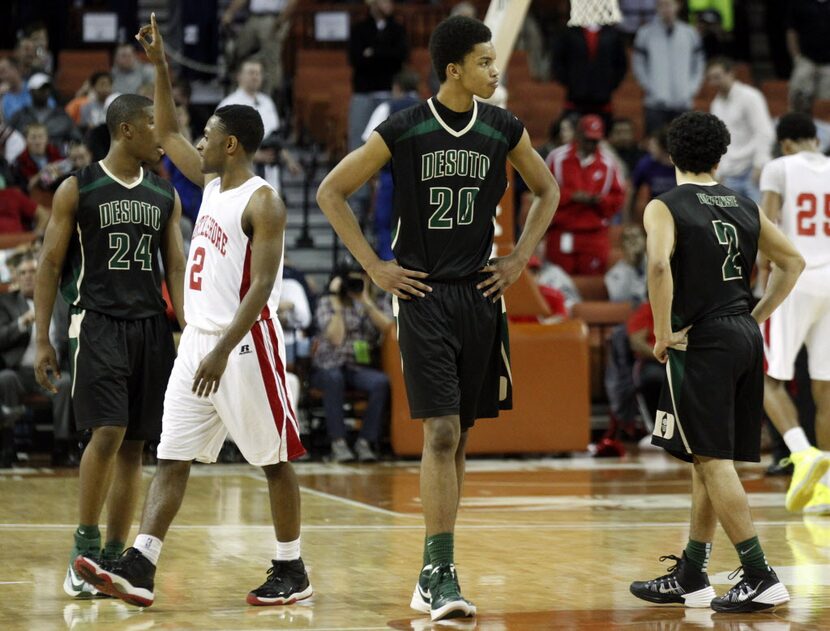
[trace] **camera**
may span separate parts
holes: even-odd
[[[349,276],[344,279],[347,293],[359,294],[363,292],[364,288],[364,282],[363,278]]]

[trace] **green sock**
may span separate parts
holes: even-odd
[[[757,536],[735,545],[742,566],[746,569],[767,572],[769,568],[762,548]]]
[[[116,541],[108,541],[105,545],[102,554],[102,558],[105,560],[113,560],[118,558],[124,550],[124,542]]]
[[[454,537],[453,533],[440,533],[427,538],[427,545],[431,563],[434,568],[440,565],[448,565],[453,563],[453,555]]]
[[[710,542],[700,542],[689,539],[688,543],[685,549],[686,556],[690,563],[700,572],[706,572],[710,556],[712,545]]]
[[[92,554],[97,558],[100,554],[101,544],[99,527],[96,525],[79,525],[74,534],[74,538],[73,557],[79,554]]]
[[[429,549],[428,544],[428,538],[425,536],[424,540],[423,555],[422,567],[429,566],[431,562]]]

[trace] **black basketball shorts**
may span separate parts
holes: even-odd
[[[759,327],[752,317],[745,315],[711,319],[695,325],[689,330],[687,350],[669,349],[669,360],[667,364],[667,380],[662,389],[651,443],[665,449],[674,456],[690,463],[695,456],[754,462],[760,461],[760,443],[763,406],[763,342]]]
[[[175,357],[175,349],[170,325],[164,314],[137,320],[126,320],[72,307],[70,311],[69,341],[72,376],[72,396],[77,429],[89,429],[104,426],[127,426],[125,440],[157,441],[160,436],[164,394]]]
[[[407,300],[393,299],[404,377],[412,419],[421,419],[459,414],[462,428],[472,427],[477,418],[497,418],[500,409],[512,409],[512,377],[510,373],[508,332],[503,299],[495,303],[489,298],[485,298],[476,285],[483,277],[477,274],[475,278],[448,282],[427,281],[433,290],[424,297]]]

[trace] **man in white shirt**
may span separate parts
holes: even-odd
[[[758,185],[762,168],[771,158],[771,151],[775,136],[772,122],[765,98],[758,89],[736,80],[732,60],[722,57],[711,59],[707,68],[707,82],[718,91],[710,107],[710,112],[725,122],[731,137],[727,152],[722,158],[716,176],[723,185],[760,203],[761,197]]]
[[[765,411],[790,450],[794,471],[785,502],[787,510],[812,514],[830,514],[830,473],[825,473],[830,465],[830,374],[830,217],[826,210],[830,204],[830,159],[819,152],[815,123],[807,114],[791,112],[781,117],[776,128],[783,156],[772,161],[764,168],[760,183],[763,193],[762,210],[792,242],[806,261],[806,268],[792,291],[763,327],[765,346]],[[799,422],[798,412],[787,391],[786,384],[793,379],[796,356],[806,344],[812,393],[816,405],[815,432],[819,450],[812,446]],[[766,273],[766,260],[759,265],[763,277]]]
[[[278,159],[281,159],[292,173],[300,173],[302,169],[290,152],[273,144],[276,139],[273,135],[280,129],[280,122],[275,103],[271,97],[260,91],[263,84],[263,64],[259,59],[249,58],[242,63],[237,74],[238,88],[221,101],[217,109],[229,105],[247,105],[257,110],[263,120],[264,134],[263,146],[254,154],[254,163],[257,173],[275,188],[280,189],[279,178]]]
[[[114,55],[114,62],[111,74],[112,79],[111,92],[121,94],[137,94],[144,84],[153,84],[155,73],[152,66],[138,59],[134,46],[128,42],[117,45]]]

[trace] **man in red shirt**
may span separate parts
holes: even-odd
[[[598,115],[586,115],[580,119],[575,140],[570,144],[555,149],[548,156],[546,162],[560,186],[561,196],[559,208],[548,232],[546,256],[550,261],[562,267],[570,274],[597,275],[605,272],[610,248],[608,233],[608,221],[623,205],[625,193],[621,175],[614,159],[598,145],[604,134],[604,124]]]

